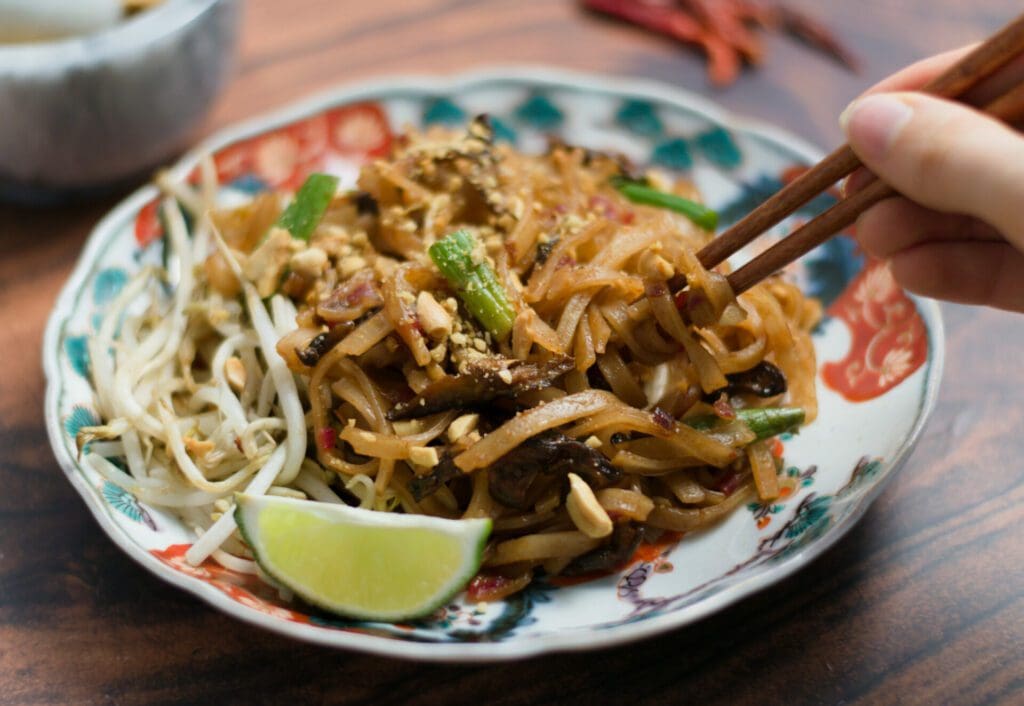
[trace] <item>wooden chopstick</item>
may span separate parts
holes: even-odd
[[[764,232],[794,212],[801,206],[855,170],[861,163],[849,146],[844,145],[768,199],[729,229],[714,239],[697,254],[703,266],[710,268],[719,264]],[[960,96],[997,71],[1024,50],[1024,13],[924,86],[921,91],[949,98]]]
[[[860,214],[883,199],[897,195],[896,191],[886,183],[876,179],[838,203],[732,273],[727,278],[735,294],[739,294],[766,277],[786,266],[854,223]],[[1024,119],[1024,82],[984,106],[983,111],[996,118],[1008,122]]]

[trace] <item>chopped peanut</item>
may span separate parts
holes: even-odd
[[[348,278],[366,267],[368,263],[363,257],[355,255],[344,257],[338,264],[339,274],[344,278]]]
[[[227,380],[232,389],[239,393],[245,387],[247,376],[245,367],[241,360],[236,356],[232,356],[225,361],[224,372]]]
[[[430,468],[436,466],[439,462],[439,457],[436,448],[420,446],[412,446],[409,450],[409,459],[414,465]]]
[[[473,413],[460,416],[451,422],[447,431],[447,435],[449,439],[453,443],[466,436],[475,429],[479,421],[479,414]]]
[[[587,483],[575,473],[568,473],[570,490],[566,500],[566,508],[572,521],[581,532],[592,538],[602,538],[611,534],[613,530],[613,524],[607,512],[598,502],[593,491]]]
[[[418,419],[396,421],[392,423],[393,428],[396,434],[400,436],[406,436],[418,433],[422,430],[422,422]]]
[[[441,306],[430,292],[421,290],[416,301],[417,313],[420,324],[429,337],[436,341],[441,340],[451,334],[453,323],[451,315]]]
[[[324,251],[316,247],[311,247],[292,255],[289,265],[291,270],[301,275],[313,278],[320,277],[328,264],[328,256]]]
[[[208,440],[198,440],[190,436],[184,436],[183,440],[186,450],[193,456],[197,458],[201,458],[214,449],[214,443]]]

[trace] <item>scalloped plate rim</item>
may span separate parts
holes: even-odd
[[[91,231],[84,248],[54,304],[43,335],[42,362],[46,384],[44,412],[49,441],[58,462],[104,532],[126,554],[159,578],[196,596],[217,609],[248,624],[298,640],[385,656],[439,662],[489,662],[530,657],[549,652],[584,651],[621,645],[689,625],[790,576],[829,549],[855,525],[907,459],[935,407],[944,364],[945,351],[944,328],[940,307],[934,300],[911,296],[927,326],[929,351],[922,400],[916,420],[892,459],[884,460],[884,471],[853,508],[823,535],[798,552],[687,607],[647,620],[600,630],[585,626],[521,641],[468,643],[421,643],[330,629],[273,618],[241,605],[210,584],[178,572],[138,545],[107,513],[62,441],[63,430],[58,408],[60,387],[59,342],[72,302],[113,223],[138,210],[158,193],[156,187],[147,183],[122,200]],[[755,119],[735,115],[709,99],[685,89],[650,80],[597,74],[519,63],[450,74],[402,74],[337,85],[261,115],[235,123],[212,134],[182,156],[170,169],[176,176],[195,165],[200,155],[241,139],[266,132],[329,107],[391,91],[429,95],[442,92],[457,93],[482,82],[509,81],[530,85],[570,87],[576,90],[643,98],[676,106],[702,115],[710,121],[784,145],[810,162],[820,160],[824,151],[782,129]]]

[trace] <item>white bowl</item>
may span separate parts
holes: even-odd
[[[234,46],[239,13],[237,0],[170,0],[101,32],[49,42],[0,45],[0,106],[4,107],[0,128],[0,198],[35,201],[56,200],[109,185],[136,176],[170,157],[188,140],[223,85]]]

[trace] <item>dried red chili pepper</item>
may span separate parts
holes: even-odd
[[[790,34],[807,44],[827,54],[843,65],[853,71],[859,71],[859,60],[823,26],[805,15],[785,6],[779,6],[775,9],[779,14],[781,26]]]
[[[751,28],[778,29],[829,55],[852,70],[856,70],[857,62],[851,53],[819,23],[785,5],[747,0],[582,0],[582,4],[589,9],[673,38],[684,43],[698,46],[708,57],[708,76],[714,84],[728,85],[738,77],[742,62],[757,65],[763,59],[763,47]]]

